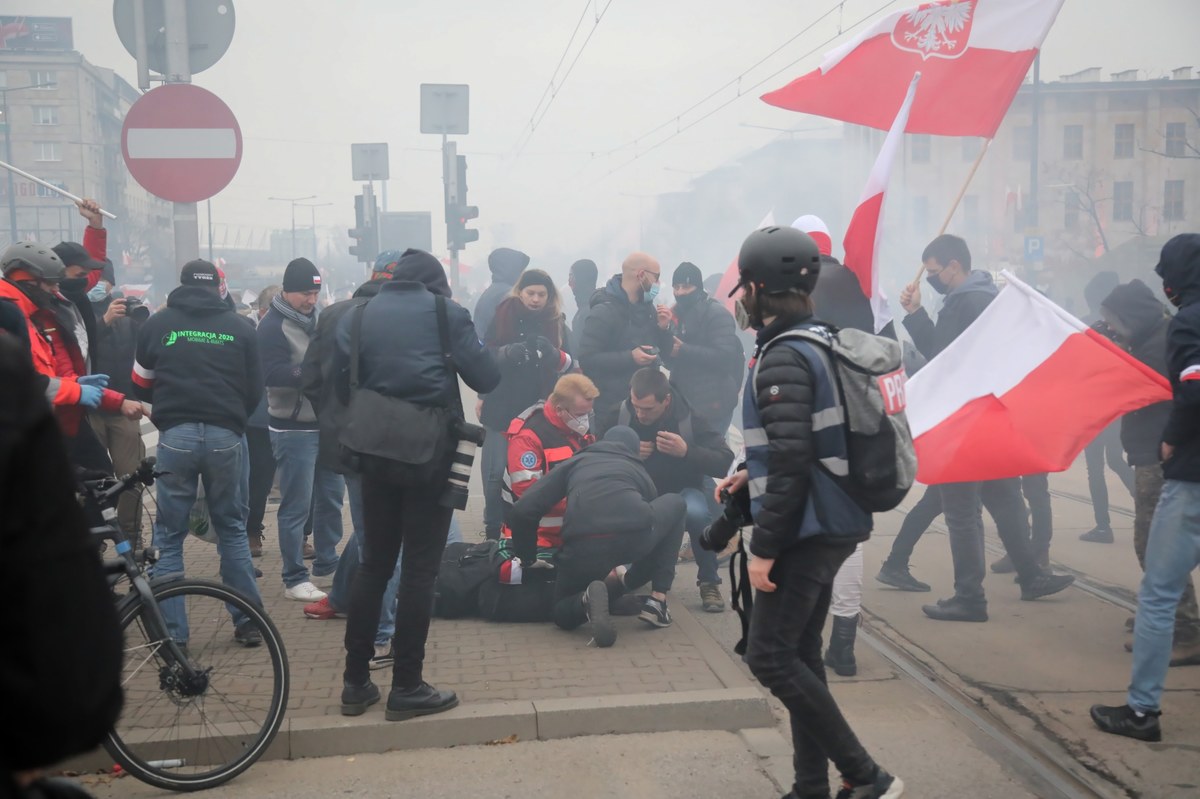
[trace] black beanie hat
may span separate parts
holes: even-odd
[[[636,456],[639,452],[639,439],[637,434],[631,427],[620,425],[609,429],[605,434],[603,440],[606,442],[616,444],[626,449],[631,454]]]
[[[683,262],[675,269],[672,279],[672,286],[683,285],[694,286],[698,288],[703,288],[703,278],[700,268],[689,262]]]
[[[321,276],[316,266],[309,260],[305,258],[296,258],[289,263],[285,270],[282,286],[282,291],[300,293],[308,292],[322,289]]]
[[[399,281],[420,282],[431,292],[449,298],[453,296],[444,268],[438,259],[429,253],[418,249],[410,248],[403,253],[397,263],[392,279]]]

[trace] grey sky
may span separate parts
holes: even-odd
[[[745,87],[800,58],[799,63],[643,158],[608,175],[639,152],[637,148],[600,156],[663,123],[671,123],[649,143],[674,129],[673,117],[740,73],[835,5],[834,0],[749,0],[612,0],[569,78],[518,159],[512,157],[581,12],[580,0],[463,0],[450,4],[435,0],[236,0],[237,32],[225,59],[193,80],[223,98],[238,116],[246,143],[240,175],[213,203],[216,222],[280,228],[290,223],[287,204],[266,202],[268,195],[314,195],[336,205],[318,210],[318,225],[348,226],[353,216],[349,142],[386,140],[391,146],[390,210],[433,210],[435,243],[442,239],[439,139],[418,132],[418,85],[423,82],[470,83],[472,92],[471,135],[460,138],[459,152],[469,155],[471,201],[481,208],[482,238],[463,257],[478,262],[499,238],[536,252],[570,251],[593,242],[636,243],[637,216],[648,201],[633,196],[680,190],[691,173],[709,169],[778,135],[741,124],[786,127],[823,123],[764,105],[757,95],[815,67],[836,33],[884,5],[885,0],[851,0],[744,79]],[[1200,68],[1200,3],[1195,0],[1068,0],[1043,48],[1043,80],[1097,65],[1107,73],[1137,67],[1152,76],[1189,63]],[[110,3],[99,0],[10,0],[7,12],[74,17],[76,47],[94,64],[114,68],[133,83],[135,65],[114,34]],[[583,21],[569,63],[609,0],[597,0]],[[686,124],[738,92],[732,86],[680,122]],[[913,4],[899,0],[888,12]]]

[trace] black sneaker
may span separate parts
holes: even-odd
[[[884,584],[903,591],[916,592],[931,592],[931,586],[916,579],[912,576],[908,565],[891,564],[885,561],[875,579]]]
[[[598,648],[609,648],[615,643],[617,633],[610,616],[608,589],[603,581],[593,581],[589,585],[584,594],[583,602],[589,623],[592,639]]]
[[[1110,734],[1119,735],[1149,742],[1160,742],[1162,737],[1158,717],[1160,713],[1156,712],[1139,715],[1129,705],[1113,706],[1093,705],[1090,710],[1091,718],[1100,730]]]
[[[368,679],[366,683],[357,686],[345,681],[341,698],[341,714],[347,716],[356,716],[364,714],[368,707],[378,702],[381,697],[378,687]]]
[[[922,610],[930,618],[936,620],[972,622],[984,622],[988,621],[986,601],[974,602],[965,601],[956,596],[947,599],[939,600],[936,604],[923,606]]]
[[[1114,537],[1113,532],[1109,526],[1098,526],[1079,536],[1080,540],[1087,542],[1100,543],[1114,543]]]
[[[263,638],[260,629],[251,621],[248,620],[235,627],[234,636],[234,641],[248,648],[256,647],[262,644]]]
[[[663,628],[669,627],[672,622],[665,600],[660,601],[651,597],[647,597],[638,618],[654,627]]]
[[[1074,576],[1068,575],[1057,575],[1043,572],[1031,581],[1021,586],[1021,599],[1025,601],[1031,601],[1060,592],[1073,584],[1075,580]]]
[[[369,663],[369,670],[375,670],[393,667],[395,656],[393,647],[389,646],[386,652],[378,653],[372,657]]]
[[[452,691],[445,691],[437,689],[427,683],[422,682],[417,688],[408,690],[393,687],[389,695],[385,717],[389,721],[400,721],[426,715],[431,715],[449,710],[460,704],[457,695]]]
[[[848,782],[843,782],[843,786],[837,794],[835,799],[898,799],[903,795],[904,789],[903,783],[900,779],[889,774],[881,768],[877,767],[876,776],[872,783],[861,785],[852,785]]]
[[[1016,573],[1016,568],[1009,555],[1006,554],[999,560],[992,563],[989,569],[994,573],[1001,574]]]

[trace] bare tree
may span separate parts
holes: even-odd
[[[1183,149],[1181,153],[1174,154],[1163,151],[1145,147],[1139,147],[1140,150],[1166,158],[1175,159],[1187,159],[1200,160],[1200,140],[1194,142],[1186,134],[1183,140]],[[1200,129],[1200,112],[1196,108],[1188,107],[1188,111],[1193,117],[1197,129]],[[1160,136],[1165,142],[1167,137],[1165,131],[1159,131]]]

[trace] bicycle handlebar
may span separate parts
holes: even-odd
[[[87,493],[100,504],[104,505],[139,483],[147,487],[151,486],[156,478],[166,473],[155,472],[156,459],[153,455],[143,460],[135,471],[117,479],[112,486],[101,490],[100,486],[108,481],[108,477],[102,480],[80,480],[81,484]]]

